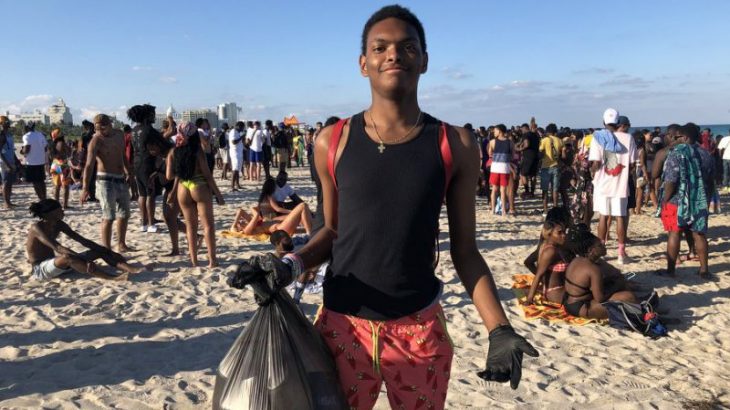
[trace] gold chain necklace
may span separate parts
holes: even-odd
[[[379,141],[378,149],[380,154],[382,154],[386,148],[384,142],[378,132],[376,123],[375,122],[370,111],[368,113],[377,137]],[[422,114],[422,111],[419,110],[419,114],[416,122],[408,131],[404,136],[400,138],[390,142],[391,144],[395,144],[407,138],[413,130],[417,127],[420,122]]]

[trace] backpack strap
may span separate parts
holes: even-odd
[[[451,178],[452,176],[453,160],[450,144],[448,138],[448,130],[450,126],[446,122],[441,122],[439,137],[439,144],[441,156],[444,166],[445,177],[444,198],[445,199],[450,183]]]
[[[341,119],[335,124],[332,132],[328,149],[328,171],[336,191],[338,190],[337,183],[335,173],[335,162],[336,156],[343,130],[345,124],[348,122],[349,118],[345,119]]]

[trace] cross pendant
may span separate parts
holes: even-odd
[[[381,142],[378,147],[379,153],[382,154],[384,152],[385,148],[386,148],[382,142]]]

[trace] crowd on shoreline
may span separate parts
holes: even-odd
[[[217,265],[212,201],[225,202],[212,174],[218,170],[222,180],[231,180],[231,193],[241,189],[240,180],[264,182],[257,202],[250,210],[241,206],[230,229],[247,234],[281,232],[288,242],[301,225],[308,236],[322,226],[320,197],[314,214],[287,183],[287,167],[310,165],[313,181],[318,182],[312,161],[314,140],[325,126],[334,124],[336,116],[303,132],[280,123],[247,121],[212,129],[206,119],[178,124],[170,116],[159,131],[153,127],[155,112],[151,105],[136,105],[127,113],[134,126],[125,125],[121,130],[112,129],[110,118],[99,114],[94,122],[84,121],[82,138],[67,141],[60,129],[53,129],[49,140],[28,123],[20,152],[26,158],[23,164],[15,154],[8,118],[0,117],[5,207],[11,208],[12,185],[22,179],[32,184],[40,201],[46,198],[46,173],[52,180],[53,196],[63,210],[69,208],[69,190],[80,190],[82,201],[102,201],[101,244],[119,261],[122,255],[111,251],[111,222],[117,220],[118,252],[128,251],[125,239],[130,212],[129,201],[138,200],[142,232],[154,233],[163,220],[167,226],[171,242],[170,256],[180,255],[178,232],[185,231],[192,265],[197,265],[197,250],[204,238],[209,256],[209,268]],[[626,247],[630,216],[649,211],[661,217],[668,235],[667,268],[659,272],[673,277],[679,252],[679,234],[685,232],[690,251],[681,258],[701,261],[700,275],[709,277],[707,258],[706,222],[708,211],[719,212],[719,191],[729,189],[730,177],[730,137],[714,136],[692,124],[670,124],[663,134],[659,128],[626,133],[631,126],[628,118],[609,108],[604,115],[604,130],[559,128],[554,123],[540,128],[534,120],[508,130],[503,124],[475,129],[468,123],[464,127],[473,133],[480,147],[481,176],[475,193],[488,199],[489,212],[495,215],[518,215],[521,200],[534,198],[538,182],[541,189],[543,217],[548,217],[548,205],[570,216],[557,221],[547,218],[540,241],[559,252],[537,250],[526,264],[536,276],[535,285],[547,286],[544,292],[566,282],[562,277],[551,285],[550,271],[567,267],[565,254],[581,255],[565,248],[565,244],[548,240],[556,228],[566,234],[577,223],[589,232],[594,213],[599,213],[597,235],[602,245],[609,239],[609,227],[615,219],[619,265],[628,262]],[[693,164],[687,153],[679,154],[678,145],[700,148],[699,166],[691,176],[685,168]],[[703,182],[704,198],[690,197],[698,182]],[[158,197],[162,195],[162,221],[155,218]],[[204,228],[202,237],[196,232],[199,223]],[[279,168],[276,180],[270,171]],[[664,191],[669,183],[673,190],[668,194]],[[562,296],[551,298],[562,303]],[[30,256],[31,262],[41,262]]]

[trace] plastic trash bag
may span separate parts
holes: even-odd
[[[292,280],[290,271],[272,254],[254,257],[240,267],[227,281],[230,286],[241,289],[248,284],[253,289],[259,308],[221,362],[217,372],[213,400],[213,409],[240,410],[279,410],[310,409],[337,410],[349,408],[340,387],[334,361],[318,332],[301,312],[283,287]]]

